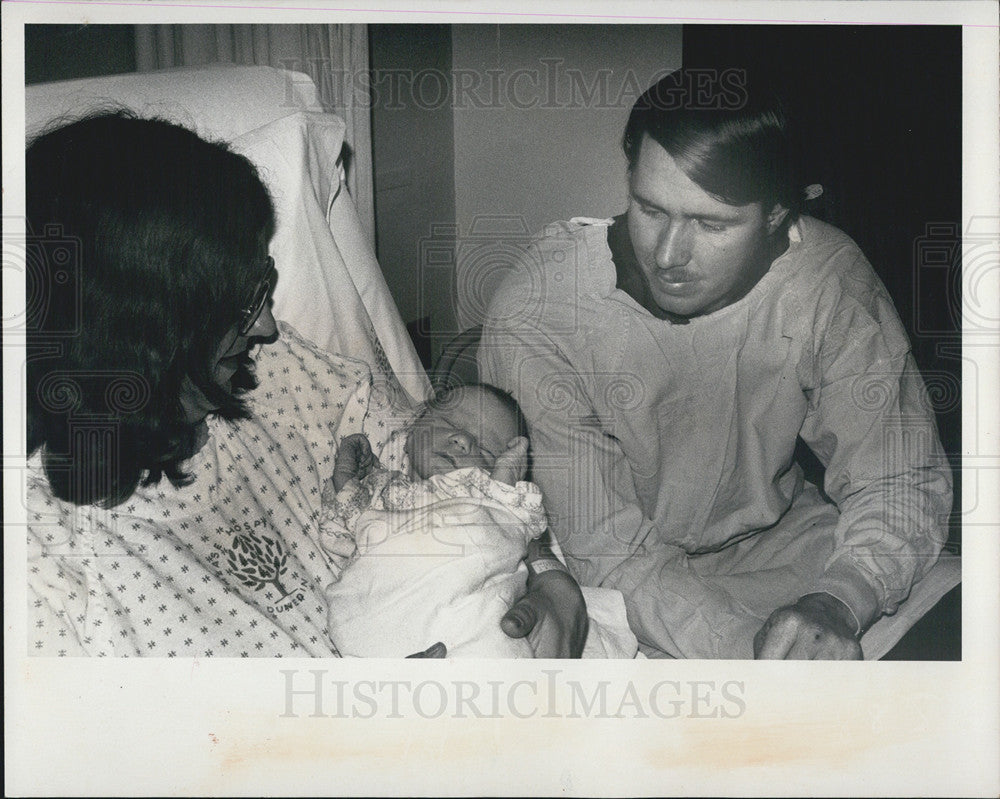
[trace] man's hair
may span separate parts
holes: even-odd
[[[529,437],[528,424],[517,402],[511,394],[491,384],[477,382],[446,387],[437,391],[433,397],[424,404],[424,411],[446,408],[455,398],[456,393],[463,389],[469,389],[480,390],[496,398],[511,414],[515,422],[516,436]]]
[[[789,119],[781,101],[768,91],[756,89],[737,79],[746,75],[733,69],[724,73],[734,79],[720,84],[715,96],[700,84],[707,71],[681,69],[666,76],[646,90],[633,105],[621,143],[631,171],[636,165],[644,135],[648,135],[668,152],[683,172],[707,193],[728,204],[739,205],[761,202],[766,214],[776,203],[790,210],[786,222],[794,221],[801,209],[803,189],[799,173],[797,151],[790,134]]]
[[[27,329],[27,429],[29,454],[41,447],[47,477],[55,496],[79,504],[115,505],[130,496],[139,484],[155,484],[164,473],[175,485],[191,481],[180,465],[194,453],[198,426],[187,421],[181,404],[182,384],[186,375],[226,419],[246,418],[250,413],[240,395],[257,384],[248,355],[244,358],[228,392],[213,380],[214,357],[227,331],[238,324],[262,272],[261,253],[274,231],[274,206],[252,163],[220,142],[209,142],[181,126],[115,109],[50,128],[32,140],[26,151],[27,253],[30,266]]]

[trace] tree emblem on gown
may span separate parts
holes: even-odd
[[[290,593],[280,581],[287,571],[287,555],[279,542],[271,538],[249,531],[233,537],[231,548],[226,554],[231,573],[244,585],[255,590],[260,590],[271,583],[283,597]]]

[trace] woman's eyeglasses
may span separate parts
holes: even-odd
[[[246,336],[256,323],[269,299],[272,286],[272,280],[274,272],[274,257],[268,256],[265,263],[264,273],[256,287],[251,301],[242,311],[242,319],[239,329],[239,336]]]

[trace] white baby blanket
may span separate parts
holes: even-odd
[[[446,645],[449,657],[513,658],[533,656],[526,640],[508,638],[499,627],[500,618],[525,591],[527,571],[522,562],[528,542],[544,529],[544,514],[528,500],[520,507],[487,496],[451,497],[396,510],[367,509],[352,524],[358,552],[327,591],[332,639],[342,654],[349,656],[402,657],[425,649],[438,640]],[[601,589],[584,589],[591,621],[584,657],[634,657],[638,644],[628,628],[621,593]],[[431,481],[446,480],[457,473],[432,477]]]

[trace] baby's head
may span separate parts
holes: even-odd
[[[527,435],[525,420],[515,400],[507,393],[490,385],[476,384],[443,390],[427,402],[408,434],[405,446],[415,476],[424,479],[460,468],[477,466],[491,474],[498,456],[506,450],[517,437]]]

